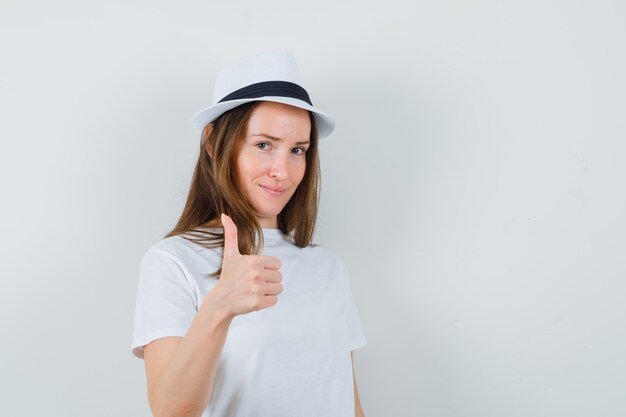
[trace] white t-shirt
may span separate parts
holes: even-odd
[[[278,303],[272,307],[234,317],[215,374],[213,393],[203,417],[268,417],[354,417],[354,395],[350,352],[367,344],[350,289],[348,271],[339,258],[320,246],[300,248],[277,229],[264,229],[264,254],[278,257],[281,261],[283,291],[278,297]],[[142,260],[136,305],[132,353],[143,359],[143,347],[153,340],[168,336],[184,337],[205,296],[218,282],[216,278],[206,276],[219,268],[221,261],[221,249],[207,249],[178,236],[162,239],[147,251]]]

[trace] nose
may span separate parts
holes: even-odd
[[[287,160],[287,156],[278,153],[275,157],[272,164],[269,174],[269,176],[278,180],[284,180],[288,178]]]

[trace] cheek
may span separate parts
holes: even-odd
[[[235,167],[235,171],[236,177],[239,182],[245,182],[249,180],[254,177],[259,167],[259,162],[254,160],[245,154],[241,154],[236,160]]]
[[[299,164],[295,169],[294,178],[298,184],[301,182],[305,174],[306,170],[306,164]]]

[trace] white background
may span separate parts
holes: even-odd
[[[223,65],[251,53],[290,49],[295,55],[314,104],[338,118],[338,129],[322,143],[322,203],[317,241],[337,252],[349,265],[353,290],[369,343],[356,354],[356,371],[366,416],[491,417],[626,416],[626,259],[626,162],[626,5],[620,1],[307,1],[220,2],[198,1],[1,1],[0,12],[0,184],[1,188],[0,345],[0,416],[148,416],[143,362],[131,356],[130,347],[139,262],[145,250],[172,228],[182,209],[200,140],[188,122],[193,113],[210,104],[215,76]]]

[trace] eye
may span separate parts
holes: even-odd
[[[301,147],[297,147],[293,149],[294,153],[296,153],[298,155],[304,155],[306,151],[306,149]]]
[[[260,149],[265,150],[269,149],[270,144],[267,142],[262,142],[260,143],[256,143],[258,144],[254,145]],[[263,147],[266,146],[268,147]]]

